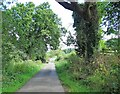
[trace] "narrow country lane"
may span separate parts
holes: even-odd
[[[28,83],[19,90],[16,92],[64,92],[64,90],[58,78],[55,67],[55,64],[51,62],[47,63],[49,64],[46,64],[44,68],[37,74],[29,81],[28,82]]]

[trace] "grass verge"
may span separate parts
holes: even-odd
[[[9,72],[5,71],[4,73],[3,71],[3,78],[2,76],[3,81],[2,86],[2,92],[15,92],[21,88],[23,85],[24,87],[24,84],[28,82],[32,77],[42,69],[43,66],[44,68],[44,64],[40,63],[42,64],[38,64],[34,62],[29,61],[31,62],[28,61],[26,62],[22,62],[24,63],[14,65],[14,67],[11,73],[9,70]],[[5,69],[7,70],[10,68]]]
[[[70,63],[69,63],[65,60],[61,60],[63,61],[56,62],[56,68],[59,78],[60,79],[63,86],[64,87],[66,92],[90,92],[90,89],[88,87],[81,85],[72,79],[73,74],[72,74],[68,72],[68,68]]]
[[[103,55],[97,56],[97,57],[94,62],[93,62],[89,64],[88,65],[84,64],[83,60],[75,55],[72,55],[67,58],[60,60],[56,61],[56,68],[59,78],[60,79],[62,84],[65,89],[66,92],[85,92],[88,94],[89,93],[93,93],[95,94],[99,92],[99,93],[104,94],[108,93],[115,94],[119,92],[120,92],[119,85],[120,87],[119,81],[120,77],[119,72],[120,65],[119,67],[119,60],[117,56],[113,55],[107,55],[101,56]]]

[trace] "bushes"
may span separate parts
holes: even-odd
[[[15,64],[14,68],[14,72],[24,73],[28,73],[36,69],[37,68],[37,64],[34,64],[36,63],[30,60],[29,60],[22,62],[17,62],[19,63]]]
[[[66,54],[63,52],[65,51],[63,51],[59,49],[57,50],[51,50],[51,51],[46,53],[46,59],[48,63],[50,58],[55,58],[56,61],[58,61],[65,58]]]
[[[84,59],[77,56],[75,55],[77,54],[69,54],[68,57],[63,60],[58,61],[58,63],[56,63],[57,72],[58,72],[60,79],[62,79],[62,83],[66,85],[66,83],[69,90],[70,91],[74,91],[80,89],[80,88],[81,87],[85,89],[84,90],[84,91],[80,90],[78,91],[81,92],[86,92],[86,91],[91,92],[109,92],[113,93],[120,92],[120,88],[119,90],[120,85],[118,81],[120,80],[120,76],[119,71],[120,70],[119,59],[117,55],[111,54],[105,54],[107,55],[97,53],[95,56],[95,57],[94,61],[88,64],[84,63]],[[74,82],[74,84],[76,84],[76,88],[69,88],[72,84],[66,82],[66,77],[68,81]],[[77,86],[77,85],[81,86],[79,87],[77,87]],[[60,75],[64,75],[65,76],[60,76]]]
[[[35,61],[36,64],[42,64],[42,61],[40,60]]]
[[[119,86],[120,86],[118,82],[119,78],[120,80],[119,70],[120,66],[119,65],[119,60],[118,56],[113,54],[111,55],[107,54],[109,55],[99,55],[97,59],[96,60],[97,68],[94,74],[95,75],[97,73],[101,74],[97,76],[100,77],[101,75],[101,77],[104,82],[101,87],[102,87],[101,90],[102,91],[117,92],[119,91]]]
[[[80,58],[74,53],[72,53],[67,56],[69,57],[68,60],[69,62],[74,63],[79,63],[80,62]]]

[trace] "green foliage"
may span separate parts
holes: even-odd
[[[42,61],[40,60],[38,60],[34,63],[41,64],[42,64]]]
[[[20,51],[12,44],[10,42],[4,43],[4,42],[3,40],[2,49],[2,63],[3,67],[7,65],[5,64],[10,64],[8,63],[12,61],[10,60],[20,61],[22,59],[22,55],[23,55],[25,54]]]
[[[107,29],[108,30],[104,32],[109,35],[112,34],[116,34],[117,35],[118,34],[119,24],[120,23],[119,18],[120,14],[119,16],[120,9],[119,11],[120,2],[100,2],[96,3],[98,4],[99,15],[101,19],[100,20],[100,24],[104,25]]]
[[[24,56],[27,55],[27,57],[22,57],[26,60],[29,59],[36,60],[40,59],[43,60],[45,56],[45,52],[48,50],[47,45],[50,45],[50,48],[53,49],[57,49],[59,45],[60,29],[59,27],[60,23],[60,19],[58,19],[57,15],[53,13],[54,12],[50,9],[50,5],[48,3],[44,3],[40,5],[35,7],[34,3],[30,2],[29,2],[25,4],[18,3],[10,9],[5,10],[2,15],[3,15],[3,43],[5,47],[9,41],[15,48],[25,54],[24,55]]]
[[[79,62],[79,55],[78,57],[75,53],[71,53],[69,56],[68,61],[72,63],[74,62],[78,63],[76,62]]]
[[[14,92],[18,90],[20,88],[33,76],[39,71],[40,71],[40,70],[43,66],[43,64],[36,63],[30,60],[26,60],[28,61],[18,61],[20,62],[11,61],[8,66],[4,67],[3,71],[3,75],[2,78],[3,76],[2,87],[2,92]]]
[[[74,47],[73,49],[71,48],[66,49],[63,50],[65,53],[66,54],[70,53],[74,51]]]
[[[106,42],[104,40],[100,40],[99,43],[99,50],[102,51],[106,49],[107,48],[105,44]]]
[[[10,8],[5,8],[3,4],[3,7],[1,7],[5,9],[0,9],[1,10],[3,11],[2,15],[3,19],[2,18],[3,23],[2,28],[2,52],[3,78],[3,92],[14,92],[21,87],[36,73],[40,70],[43,62],[45,62],[45,55],[48,49],[48,45],[49,45],[51,49],[57,49],[59,45],[60,29],[61,22],[57,15],[53,13],[54,12],[50,9],[50,5],[48,3],[44,3],[38,6],[35,6],[35,4],[31,2],[25,3],[27,4],[18,3]]]
[[[55,50],[51,50],[51,51],[46,53],[46,59],[48,63],[50,58],[55,58],[56,62],[57,61],[61,59],[64,59],[66,56],[66,54],[64,53],[65,52],[59,49]]]
[[[87,64],[87,66],[84,62],[84,59],[79,57],[74,54],[68,55],[68,58],[66,59],[60,60],[56,62],[56,66],[57,72],[62,83],[67,89],[67,91],[74,92],[107,92],[116,93],[120,91],[119,88],[120,85],[118,81],[119,81],[120,77],[119,72],[120,65],[119,67],[119,60],[118,56],[114,55],[115,54],[109,55],[100,54],[96,53],[94,61],[90,64]]]
[[[108,40],[107,44],[106,42],[107,46],[108,47],[115,51],[115,50],[119,51],[117,52],[120,53],[120,48],[119,50],[120,46],[119,43],[120,45],[119,30],[119,26],[120,20],[119,19],[120,15],[119,11],[120,13],[119,7],[120,9],[119,5],[120,7],[120,2],[103,2],[105,3],[101,2],[96,3],[98,4],[99,15],[100,17],[101,18],[99,24],[100,22],[100,26],[104,26],[104,27],[108,29],[102,33],[105,33],[103,34],[109,35],[113,35],[117,37],[116,40],[116,45],[113,44],[115,43],[111,42],[111,45],[109,41],[113,40],[115,39],[112,39]],[[113,48],[114,45],[116,47]]]
[[[119,29],[119,25],[120,21],[119,19],[120,13],[119,15],[120,9],[119,11],[120,5],[120,1],[118,2],[109,2],[105,8],[105,16],[103,17],[103,21],[105,22],[103,22],[106,26],[106,23],[108,27],[107,28],[107,32],[105,33],[109,34],[113,33],[114,34],[118,34]]]
[[[71,46],[69,45],[74,44],[76,43],[76,41],[74,37],[69,30],[68,34],[69,34],[67,37],[67,46]]]
[[[119,43],[117,38],[113,38],[106,41],[106,43],[107,47],[113,50],[113,51],[117,51],[116,50],[118,51],[120,48],[119,49],[119,44],[117,43]]]
[[[76,82],[73,78],[74,76],[75,78],[75,73],[73,73],[73,70],[70,70],[72,66],[71,67],[71,63],[70,63],[66,60],[61,60],[57,62],[56,63],[56,67],[59,78],[61,81],[62,85],[63,85],[66,92],[88,92],[91,90],[88,88],[85,87],[87,86],[84,86]]]

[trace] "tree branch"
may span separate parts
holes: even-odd
[[[74,1],[69,0],[70,2],[71,3],[66,2],[63,0],[54,0],[56,1],[65,8],[72,11],[76,12],[82,16],[83,16],[83,10],[79,5],[77,2],[72,2]]]
[[[84,12],[83,8],[81,8],[77,2],[71,2],[72,6],[74,7],[74,11],[78,13],[79,15],[83,16],[83,10]]]
[[[70,3],[66,2],[63,0],[54,0],[56,1],[66,9],[73,11],[74,8],[73,7]]]

